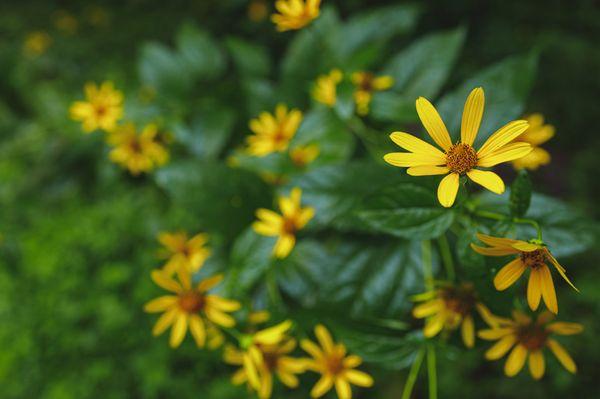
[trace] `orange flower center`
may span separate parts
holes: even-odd
[[[95,110],[97,116],[100,117],[104,116],[107,112],[107,107],[103,105],[96,105]]]
[[[476,302],[475,293],[471,284],[465,284],[458,287],[449,287],[442,290],[441,295],[447,309],[457,314],[464,316],[470,313],[470,312]]]
[[[549,334],[544,327],[536,324],[531,324],[529,325],[525,325],[520,327],[517,332],[517,336],[520,343],[530,351],[538,350],[545,346]]]
[[[373,89],[373,84],[374,76],[371,72],[366,72],[362,74],[361,79],[361,80],[358,85],[360,90],[371,92]]]
[[[446,152],[446,163],[448,168],[454,173],[463,174],[469,171],[477,165],[477,154],[471,145],[460,143],[456,143],[449,148]]]
[[[284,220],[282,228],[284,234],[293,235],[295,235],[297,229],[295,221],[293,218],[289,218],[285,217]]]
[[[266,368],[271,371],[276,369],[278,364],[279,356],[275,353],[263,352],[263,357]]]
[[[343,361],[344,360],[343,356],[340,356],[336,354],[331,354],[326,360],[326,367],[330,374],[335,375],[339,374],[340,373],[344,370]]]
[[[180,309],[188,313],[196,313],[203,309],[205,304],[205,300],[204,296],[197,292],[191,291],[180,294],[178,302]]]
[[[545,264],[545,255],[543,250],[540,249],[529,252],[522,252],[520,256],[522,261],[525,265],[534,269],[541,267]]]

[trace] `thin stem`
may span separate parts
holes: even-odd
[[[517,218],[512,219],[515,223],[528,224],[532,225],[536,230],[537,232],[537,239],[541,241],[542,241],[542,230],[537,221],[531,219]]]
[[[401,399],[410,399],[421,365],[425,354],[425,348],[421,348],[418,353],[411,367],[402,395]]]
[[[427,291],[433,290],[433,282],[432,263],[431,242],[428,240],[424,240],[422,243],[422,261],[423,265],[424,281]]]
[[[436,358],[436,354],[435,349],[433,345],[429,344],[427,347],[427,361],[428,375],[429,399],[437,399],[437,381]]]
[[[283,300],[280,293],[279,288],[277,284],[275,272],[276,265],[277,265],[275,261],[272,261],[270,266],[266,274],[266,283],[268,296],[272,306],[278,310],[283,307]]]
[[[485,218],[502,221],[509,220],[515,223],[522,224],[528,224],[532,226],[536,229],[537,233],[537,239],[542,241],[542,230],[538,222],[532,219],[512,217],[498,213],[483,210],[479,210],[474,212],[475,215]]]
[[[442,234],[438,239],[438,242],[443,263],[446,270],[447,279],[450,281],[454,281],[455,277],[455,270],[452,255],[446,234]]]

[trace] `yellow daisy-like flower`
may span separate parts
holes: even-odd
[[[410,152],[385,154],[384,160],[394,166],[408,168],[407,173],[414,176],[433,175],[446,175],[440,182],[437,193],[440,204],[445,207],[451,207],[454,203],[459,187],[459,177],[465,174],[474,182],[497,194],[504,193],[505,185],[501,178],[493,172],[477,169],[478,166],[484,168],[521,158],[532,151],[531,144],[520,142],[512,142],[528,128],[528,122],[523,120],[512,121],[499,129],[488,138],[477,152],[473,146],[482,119],[484,107],[484,92],[482,88],[476,88],[471,92],[466,101],[462,117],[461,132],[461,140],[453,145],[445,125],[435,108],[428,100],[422,97],[416,100],[417,113],[427,132],[442,151],[426,142],[407,133],[395,132],[390,135],[391,141]]]
[[[287,150],[291,140],[295,135],[302,120],[302,114],[300,110],[293,109],[289,111],[285,105],[280,104],[276,107],[274,115],[267,112],[260,113],[259,117],[250,121],[249,126],[254,134],[247,138],[247,143],[248,147],[247,151],[250,155],[262,157],[275,152],[283,152]]]
[[[554,137],[555,131],[554,125],[544,124],[544,118],[542,114],[537,113],[531,115],[526,118],[529,124],[529,128],[520,136],[514,142],[525,142],[531,144],[533,150],[527,155],[512,162],[514,168],[518,170],[523,168],[532,170],[536,170],[541,166],[549,164],[551,159],[550,154],[544,149],[539,146]]]
[[[371,376],[361,371],[354,369],[362,363],[362,359],[356,355],[348,355],[346,348],[343,344],[334,342],[329,332],[324,326],[319,324],[315,328],[315,334],[320,346],[307,339],[301,340],[301,347],[313,358],[305,360],[307,369],[321,374],[321,377],[312,389],[310,394],[312,398],[318,398],[324,395],[335,386],[338,398],[343,399],[351,399],[352,395],[351,384],[362,387],[370,387],[374,384]]]
[[[279,236],[272,253],[278,258],[283,258],[287,257],[295,245],[297,232],[306,226],[306,224],[314,217],[314,208],[310,207],[301,208],[301,189],[296,187],[291,190],[290,197],[279,197],[279,207],[282,213],[281,215],[271,210],[262,208],[256,211],[256,215],[259,220],[253,223],[252,228],[259,234],[267,236]]]
[[[306,166],[315,160],[318,156],[320,152],[319,146],[316,144],[310,144],[312,145],[299,146],[289,151],[289,156],[292,161],[297,167],[302,168]]]
[[[493,360],[501,358],[513,347],[505,363],[504,371],[507,376],[511,377],[517,375],[523,367],[527,358],[531,376],[537,380],[543,377],[545,370],[545,362],[543,352],[545,346],[550,349],[565,369],[572,373],[576,373],[576,364],[568,353],[560,343],[551,337],[553,335],[569,335],[580,334],[583,330],[583,326],[577,323],[559,322],[552,322],[554,316],[548,312],[542,312],[534,323],[529,316],[514,310],[513,315],[514,320],[502,319],[499,324],[489,329],[479,331],[478,336],[484,340],[498,340],[485,354],[486,359]]]
[[[205,245],[208,240],[208,234],[197,234],[190,238],[186,232],[178,232],[172,233],[164,232],[158,235],[159,242],[164,246],[164,250],[159,254],[164,258],[168,259],[162,270],[170,276],[182,268],[192,273],[198,271],[202,266],[211,253]]]
[[[86,101],[77,101],[72,104],[70,108],[70,115],[71,119],[82,122],[83,131],[88,133],[97,129],[101,129],[111,133],[114,130],[118,121],[123,116],[123,94],[119,91],[114,89],[113,83],[109,81],[105,81],[99,87],[94,83],[87,83],[84,88],[86,97]]]
[[[43,31],[35,31],[28,34],[25,39],[23,45],[23,50],[26,55],[33,56],[38,56],[46,52],[52,43],[52,39],[49,34]]]
[[[291,30],[297,30],[306,26],[319,16],[320,10],[320,4],[321,0],[277,0],[275,3],[275,7],[279,13],[276,13],[271,16],[271,20],[276,24],[277,30],[281,32]]]
[[[147,172],[166,163],[169,158],[169,154],[166,148],[160,141],[158,135],[158,127],[153,124],[146,125],[140,134],[138,134],[134,125],[129,123],[118,128],[107,137],[107,142],[115,148],[109,154],[110,159],[114,162],[129,170],[133,175],[137,175],[143,172]]]
[[[144,310],[149,313],[163,313],[156,323],[152,332],[155,336],[162,334],[165,330],[172,326],[169,344],[174,348],[179,346],[185,337],[188,327],[198,347],[205,347],[207,332],[207,322],[223,327],[230,328],[235,325],[235,319],[227,313],[237,311],[240,307],[239,302],[206,293],[222,280],[222,275],[218,275],[202,280],[194,288],[191,281],[191,273],[182,270],[177,275],[178,281],[159,270],[155,270],[151,274],[153,281],[162,288],[175,294],[162,296],[151,301],[145,305]]]
[[[338,69],[334,69],[328,73],[330,74],[321,75],[318,77],[312,91],[312,95],[315,100],[330,107],[334,106],[337,100],[337,85],[342,81],[343,75],[342,71]]]
[[[376,77],[373,73],[363,71],[353,73],[351,78],[353,83],[356,87],[354,94],[353,94],[358,114],[363,116],[368,114],[369,110],[369,106],[374,92],[386,90],[390,88],[394,85],[394,79],[390,76],[384,76]]]
[[[481,317],[489,323],[493,323],[494,316],[485,305],[482,304],[478,299],[472,284],[468,283],[464,283],[458,286],[450,285],[446,285],[434,290],[415,296],[415,301],[424,302],[416,306],[413,310],[413,316],[417,318],[427,318],[424,329],[424,333],[425,337],[430,338],[435,336],[443,330],[451,331],[457,329],[460,325],[462,338],[465,345],[470,348],[474,347],[475,337],[475,328],[473,316],[474,309],[479,313]]]
[[[556,314],[558,313],[558,305],[553,280],[547,262],[551,263],[565,281],[578,292],[578,290],[568,278],[565,273],[565,269],[561,266],[545,245],[538,243],[533,240],[529,242],[519,240],[490,236],[482,234],[477,234],[478,239],[490,247],[481,247],[471,243],[471,248],[482,255],[491,256],[519,255],[515,259],[504,266],[496,275],[494,279],[494,287],[500,291],[505,290],[514,284],[526,270],[530,270],[527,293],[528,306],[533,310],[537,309],[542,298],[550,311]]]

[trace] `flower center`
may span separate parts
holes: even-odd
[[[277,354],[275,353],[263,352],[263,357],[266,368],[271,371],[276,369],[278,364],[278,360],[279,358]]]
[[[295,221],[293,218],[289,218],[285,217],[284,220],[282,228],[284,234],[295,235],[297,229]]]
[[[534,269],[541,267],[545,264],[545,255],[543,250],[539,249],[534,251],[528,252],[522,252],[520,256],[522,261],[525,265]]]
[[[542,326],[534,324],[530,324],[532,325],[521,326],[517,332],[517,336],[520,343],[524,346],[530,351],[538,350],[542,348],[545,344],[549,334]]]
[[[276,145],[280,145],[286,142],[287,139],[282,130],[283,129],[279,129],[273,136],[273,141]]]
[[[191,291],[180,294],[178,302],[180,309],[188,313],[195,313],[199,312],[203,308],[205,304],[205,300],[204,296],[196,292]]]
[[[129,147],[133,153],[142,153],[142,147],[140,143],[137,139],[134,139],[129,142]]]
[[[107,107],[103,105],[97,105],[95,108],[96,114],[99,118],[100,117],[104,116],[107,112]]]
[[[372,73],[366,72],[362,75],[362,78],[359,84],[359,88],[364,91],[371,92],[373,89],[372,85],[373,85],[374,76]]]
[[[469,314],[476,301],[475,295],[473,288],[470,284],[466,284],[459,287],[450,287],[446,288],[442,291],[441,296],[444,301],[446,308],[452,312],[464,316]]]
[[[344,370],[343,361],[344,359],[338,355],[334,354],[331,354],[326,360],[326,366],[329,373],[333,375],[337,375]]]
[[[461,143],[456,143],[449,148],[446,152],[446,163],[449,169],[454,173],[463,174],[469,171],[477,165],[477,154],[473,147],[467,144]]]

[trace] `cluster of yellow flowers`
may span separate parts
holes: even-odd
[[[106,81],[99,86],[91,82],[84,86],[85,101],[75,101],[70,108],[71,119],[81,122],[84,132],[89,133],[100,129],[106,133],[106,142],[112,147],[109,156],[113,162],[127,169],[134,175],[150,171],[166,163],[170,157],[166,145],[169,140],[169,135],[161,132],[156,124],[152,123],[146,125],[139,133],[134,124],[130,122],[118,125],[124,114],[124,97],[122,92],[114,88],[114,83]]]

